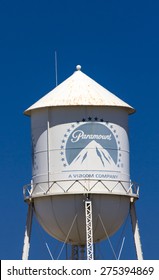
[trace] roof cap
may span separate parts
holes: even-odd
[[[105,106],[122,107],[126,109],[129,114],[134,113],[135,109],[128,104],[106,89],[81,71],[81,66],[77,65],[76,70],[72,75],[47,94],[40,99],[26,110],[23,114],[30,115],[32,110],[48,107],[63,106]]]

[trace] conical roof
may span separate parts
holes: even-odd
[[[59,106],[105,106],[122,107],[126,109],[129,114],[134,113],[135,109],[110,92],[106,89],[81,71],[81,66],[77,64],[76,70],[72,75],[43,97],[26,110],[23,114],[30,115],[32,110],[35,110],[41,108]]]

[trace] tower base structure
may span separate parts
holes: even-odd
[[[93,218],[92,209],[93,205],[88,193],[86,201],[85,199],[84,202],[85,206],[85,223],[86,227],[85,229],[86,239],[86,243],[85,245],[79,246],[75,244],[72,245],[72,254],[71,258],[74,259],[84,259],[84,249],[86,245],[86,252],[87,260],[92,260],[94,259],[93,232]],[[130,196],[130,215],[131,219],[132,229],[134,240],[134,244],[136,252],[137,259],[139,260],[143,260],[143,255],[140,236],[139,229],[138,221],[135,207],[135,203],[138,197],[138,190],[136,196]],[[29,192],[30,196],[28,200],[28,196],[26,200],[28,204],[28,211],[25,230],[24,241],[22,257],[22,260],[28,260],[31,240],[31,235],[32,221],[34,209],[34,198],[31,197],[31,192]],[[79,247],[80,247],[80,251],[79,252]]]

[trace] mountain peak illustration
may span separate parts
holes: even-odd
[[[98,143],[94,140],[92,140],[76,157],[72,162],[70,165],[71,170],[72,169],[85,170],[83,169],[92,170],[102,170],[109,169],[109,170],[115,167],[115,163],[114,161],[107,150],[105,149]]]

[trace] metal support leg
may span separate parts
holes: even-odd
[[[80,260],[84,260],[85,258],[85,245],[81,245],[79,248],[80,256]]]
[[[70,259],[74,260],[78,260],[79,258],[79,249],[78,245],[72,245],[72,258]]]
[[[94,259],[93,246],[93,235],[92,218],[92,202],[90,200],[86,200],[85,203],[85,209],[86,225],[86,234],[87,250],[87,260],[92,260]]]
[[[139,260],[143,260],[143,254],[142,250],[140,237],[139,230],[138,222],[136,212],[135,206],[135,202],[133,201],[134,202],[130,202],[130,211],[132,227],[134,237],[134,241],[136,250],[137,259]]]
[[[22,260],[28,260],[30,245],[31,229],[32,225],[33,209],[33,205],[31,202],[28,207],[28,211],[26,224],[25,231],[24,240],[23,251],[22,256]]]
[[[74,260],[84,260],[85,258],[85,245],[72,245],[71,247],[72,249],[71,254],[72,252],[71,256],[71,259]]]

